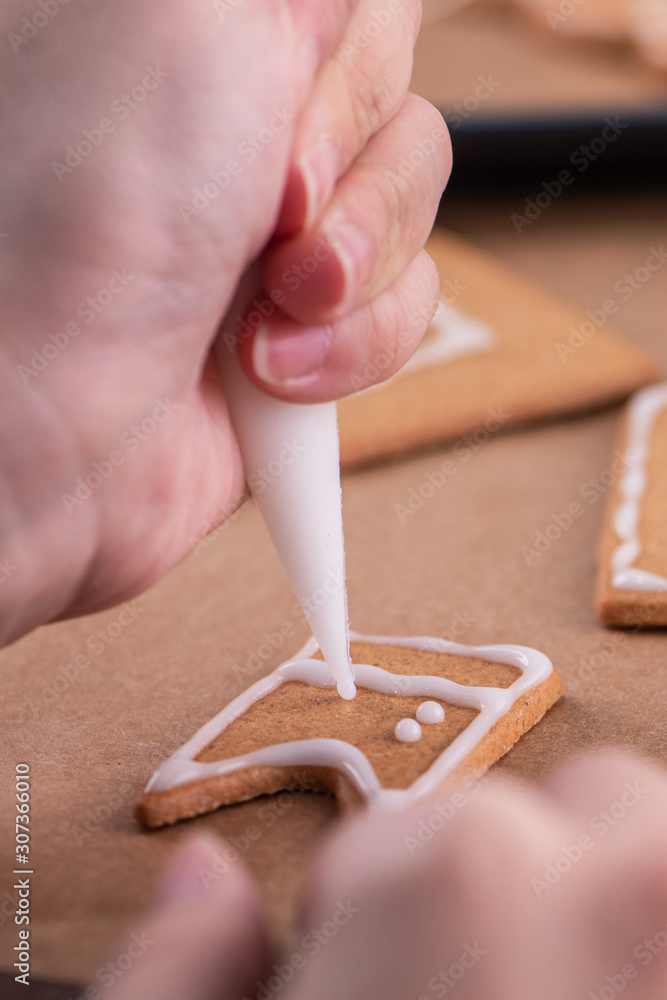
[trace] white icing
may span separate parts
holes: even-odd
[[[413,356],[397,374],[399,376],[446,361],[450,361],[459,357],[489,350],[497,338],[492,328],[482,321],[468,315],[452,305],[440,300],[431,327],[432,335],[424,339]]]
[[[440,300],[430,327],[430,336],[426,336],[408,362],[386,382],[367,387],[363,392],[375,391],[406,375],[427,367],[431,367],[440,363],[452,361],[460,357],[490,350],[496,340],[496,335],[492,328],[482,321],[469,316],[453,306]]]
[[[416,720],[409,718],[404,718],[398,722],[395,728],[395,736],[398,741],[408,743],[418,742],[421,739],[422,731],[420,724]]]
[[[641,546],[638,533],[641,511],[641,503],[646,490],[647,481],[646,470],[651,434],[657,417],[667,404],[667,382],[638,392],[630,403],[628,414],[628,446],[626,454],[627,469],[619,483],[621,501],[614,515],[613,527],[621,542],[611,555],[613,587],[619,589],[648,592],[657,592],[667,589],[667,578],[652,573],[633,566],[641,554]]]
[[[368,758],[357,747],[337,739],[314,739],[277,744],[226,760],[199,762],[193,759],[214,739],[253,704],[285,682],[300,681],[319,687],[334,687],[335,681],[327,663],[309,658],[318,650],[316,639],[311,639],[297,655],[243,692],[202,728],[158,769],[146,788],[146,792],[162,792],[188,783],[254,766],[328,766],[340,770],[369,803],[391,806],[402,806],[431,794],[458,765],[525,692],[537,686],[549,677],[553,669],[551,661],[539,651],[522,646],[502,645],[474,647],[429,637],[400,638],[388,636],[364,636],[351,633],[352,640],[440,653],[452,653],[517,666],[522,674],[507,688],[466,686],[439,676],[396,675],[373,665],[356,665],[356,680],[360,686],[388,695],[404,695],[431,698],[477,709],[478,714],[464,731],[447,746],[432,765],[405,790],[382,788]]]
[[[445,709],[440,703],[432,701],[428,701],[422,703],[418,708],[416,714],[416,718],[419,723],[426,724],[438,724],[445,720]]]
[[[338,686],[340,695],[347,699],[355,696],[354,673],[349,654],[349,645],[337,411],[335,403],[304,405],[282,402],[261,392],[247,378],[234,355],[222,345],[218,351],[225,396],[242,455],[247,479],[287,575]]]

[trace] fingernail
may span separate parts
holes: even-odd
[[[156,890],[153,902],[153,909],[162,910],[176,904],[202,896],[211,887],[211,883],[221,879],[223,870],[229,867],[223,865],[223,856],[226,845],[209,836],[199,835],[178,847]]]
[[[324,367],[330,346],[330,327],[307,327],[291,329],[283,332],[263,325],[256,332],[253,343],[253,367],[258,377],[268,384],[283,385],[300,378],[313,374]]]
[[[369,235],[353,223],[346,222],[339,225],[328,234],[328,239],[345,274],[345,291],[341,307],[349,304],[349,300],[354,297],[355,292],[362,290],[371,276],[375,253],[374,247]]]
[[[338,150],[331,142],[323,141],[314,147],[303,160],[300,165],[307,193],[306,228],[316,220],[329,200],[334,189],[337,180],[340,160]]]

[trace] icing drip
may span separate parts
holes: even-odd
[[[621,502],[614,515],[613,526],[622,543],[613,551],[611,559],[613,586],[619,589],[648,592],[657,592],[667,589],[667,578],[632,566],[640,555],[639,525],[641,510],[641,502],[646,490],[646,468],[651,434],[657,417],[667,404],[667,382],[639,392],[630,403],[628,414],[628,445],[626,453],[627,469],[619,484]]]
[[[404,718],[395,726],[395,736],[398,741],[408,743],[418,742],[421,738],[422,732],[420,723],[410,718]]]
[[[382,788],[368,758],[356,746],[334,739],[311,739],[277,744],[226,760],[202,762],[193,759],[214,739],[253,704],[285,682],[300,681],[318,687],[334,687],[335,680],[326,663],[310,658],[319,648],[312,638],[296,656],[243,692],[202,728],[160,767],[147,786],[146,792],[161,792],[212,776],[223,775],[251,766],[329,766],[341,771],[369,803],[391,806],[402,806],[431,794],[471,751],[522,695],[548,678],[553,670],[551,661],[539,651],[522,646],[502,645],[475,647],[462,645],[442,639],[424,637],[402,638],[387,636],[363,636],[351,632],[351,640],[439,653],[452,653],[516,666],[523,672],[508,688],[476,687],[463,685],[439,676],[396,675],[373,665],[355,665],[356,682],[362,687],[388,695],[404,695],[430,698],[476,709],[478,714],[466,729],[447,746],[434,763],[409,788],[401,790]]]
[[[445,710],[443,706],[437,702],[429,701],[422,703],[418,708],[416,714],[416,718],[419,723],[426,724],[437,724],[443,722],[445,718]]]

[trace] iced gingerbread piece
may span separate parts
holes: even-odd
[[[432,638],[353,637],[351,648],[357,687],[356,698],[347,702],[337,694],[334,681],[312,639],[299,654],[241,694],[158,769],[136,807],[136,816],[143,825],[155,828],[262,795],[297,787],[332,792],[343,811],[364,804],[394,807],[419,800],[464,778],[481,775],[539,720],[563,693],[560,680],[546,655],[526,647],[502,645],[473,648]]]
[[[623,397],[660,376],[655,361],[613,331],[603,309],[584,314],[501,266],[486,254],[452,236],[435,233],[427,246],[441,273],[443,303],[429,332],[410,363],[388,382],[343,399],[338,404],[342,464],[348,467],[429,444],[453,439],[492,424],[493,429],[600,405]],[[373,380],[387,366],[388,358],[379,355],[359,377],[360,384]]]
[[[599,548],[599,565],[596,589],[596,609],[599,619],[610,626],[667,626],[667,383],[662,383],[635,394],[628,407],[619,431],[617,451],[623,458],[623,470],[610,491]]]

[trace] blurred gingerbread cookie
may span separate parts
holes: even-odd
[[[662,69],[667,68],[667,0],[517,0],[518,4],[541,23],[562,34],[611,42],[630,42],[636,45],[644,59],[650,64]]]

